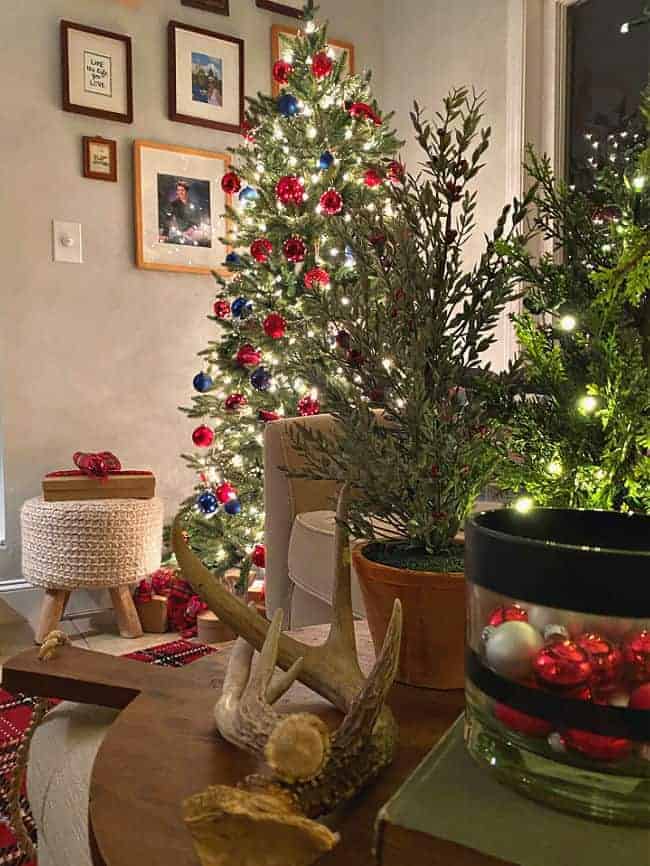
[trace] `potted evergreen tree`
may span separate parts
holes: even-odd
[[[474,231],[477,194],[472,185],[489,145],[490,128],[481,129],[482,97],[457,88],[444,101],[444,109],[429,122],[416,102],[411,120],[424,157],[419,173],[394,172],[383,181],[381,206],[368,209],[363,217],[337,224],[339,240],[360,277],[353,290],[332,285],[329,291],[304,299],[311,327],[298,342],[291,361],[293,368],[323,392],[325,403],[338,422],[337,441],[299,428],[295,444],[305,456],[308,476],[351,482],[355,492],[348,521],[355,537],[368,540],[352,551],[373,638],[380,647],[395,597],[403,601],[404,625],[399,678],[402,682],[441,688],[461,687],[463,679],[464,605],[463,550],[457,539],[467,513],[490,479],[502,446],[493,410],[515,368],[496,375],[483,356],[495,339],[494,327],[516,290],[505,253],[525,240],[525,213],[532,194],[505,207],[473,266],[464,266],[466,247]]]

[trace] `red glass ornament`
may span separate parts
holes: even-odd
[[[650,711],[650,682],[638,687],[631,693],[628,704],[629,708],[637,710],[643,710]]]
[[[546,737],[553,730],[553,726],[546,720],[531,716],[502,703],[495,703],[493,711],[494,715],[497,720],[510,729],[534,737]]]
[[[330,281],[330,277],[327,271],[321,268],[312,268],[304,275],[304,284],[307,289],[312,290],[318,287],[327,285]]]
[[[224,504],[233,499],[237,498],[237,491],[229,482],[223,482],[217,486],[215,493],[220,503]]]
[[[217,318],[222,319],[227,318],[230,314],[230,304],[226,301],[222,299],[218,299],[214,302],[213,307],[214,314]]]
[[[284,255],[290,263],[298,263],[304,261],[306,254],[306,246],[304,242],[300,237],[293,236],[284,241],[283,248]]]
[[[605,761],[615,761],[625,758],[632,749],[632,741],[625,739],[600,735],[587,731],[576,729],[568,729],[564,734],[564,739],[567,746],[594,760]]]
[[[405,172],[404,166],[397,160],[393,160],[388,165],[386,173],[387,179],[393,184],[403,183]]]
[[[255,138],[254,134],[254,130],[252,126],[248,120],[243,120],[245,121],[241,124],[240,131],[242,135],[247,142],[254,142]]]
[[[272,73],[273,80],[277,83],[281,85],[287,84],[294,68],[292,64],[284,60],[280,59],[273,64]]]
[[[263,320],[263,328],[267,336],[273,339],[281,339],[284,335],[286,331],[286,321],[282,316],[276,313],[271,313]]]
[[[205,425],[200,425],[192,432],[192,440],[197,447],[208,447],[214,442],[214,431],[209,427]]]
[[[267,410],[258,410],[258,419],[266,423],[277,420],[280,418],[279,414],[275,412]]]
[[[319,200],[319,203],[322,210],[326,215],[331,216],[339,214],[342,210],[343,206],[343,199],[339,192],[334,189],[329,189],[322,194]]]
[[[360,351],[355,349],[351,349],[348,353],[347,359],[349,363],[353,366],[357,367],[361,367],[365,362],[365,357]]]
[[[382,403],[385,399],[385,391],[383,387],[376,387],[371,389],[368,395],[371,402],[378,403]]]
[[[311,67],[314,77],[319,78],[319,79],[325,77],[331,73],[333,66],[333,61],[326,52],[318,52],[313,57]]]
[[[246,367],[251,367],[256,366],[260,363],[262,355],[260,351],[256,349],[250,344],[244,344],[238,351],[236,357],[236,361],[239,366]]]
[[[277,183],[275,189],[277,199],[284,205],[301,205],[303,202],[304,192],[304,184],[302,179],[296,176],[288,175],[280,178]]]
[[[234,393],[225,398],[224,405],[225,409],[229,411],[234,411],[247,405],[247,399],[242,393]]]
[[[297,407],[300,416],[310,416],[319,414],[320,410],[320,403],[308,394],[302,397],[299,401]]]
[[[368,104],[361,102],[354,102],[348,107],[349,114],[356,119],[363,119],[372,121],[375,125],[379,125],[382,123],[381,119],[372,108]]]
[[[608,223],[614,220],[620,219],[622,215],[621,209],[614,205],[608,205],[610,206],[605,206],[595,209],[592,215],[592,218],[595,223]]]
[[[344,330],[340,330],[336,335],[335,340],[338,347],[347,351],[350,347],[351,343],[351,338],[350,333]]]
[[[257,544],[254,548],[251,557],[252,564],[260,568],[265,568],[265,564],[266,556],[265,546],[261,544]]]
[[[593,673],[592,665],[586,652],[570,640],[556,642],[543,648],[538,652],[533,661],[533,670],[540,685],[553,689],[566,690],[577,690],[587,687]]]
[[[639,684],[646,682],[650,682],[650,631],[645,630],[632,635],[625,640],[623,647],[623,654],[625,666],[625,675],[632,683]]]
[[[370,168],[364,172],[363,180],[365,185],[371,188],[375,187],[381,184],[383,179],[380,173],[376,169]]]
[[[268,239],[260,238],[253,241],[250,247],[250,254],[258,263],[265,263],[269,258],[273,250],[272,244]]]
[[[623,656],[621,651],[616,645],[597,634],[591,632],[579,635],[575,639],[575,644],[586,651],[592,665],[593,675],[591,685],[598,691],[612,691],[619,683],[623,674]]]
[[[488,621],[488,625],[493,626],[498,626],[507,621],[519,621],[528,622],[528,616],[527,611],[518,605],[514,604],[509,606],[502,606],[495,609],[491,614]]]
[[[240,191],[241,187],[241,181],[238,175],[233,171],[229,171],[222,176],[221,183],[221,189],[227,194],[234,194]]]

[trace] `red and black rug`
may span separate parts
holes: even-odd
[[[24,695],[13,695],[0,688],[0,866],[37,866],[34,862],[25,859],[6,820],[7,810],[6,791],[15,760],[16,751],[31,716],[33,705],[33,699]],[[127,654],[126,658],[132,658],[146,663],[166,666],[181,667],[217,650],[207,645],[183,640],[178,640]],[[21,803],[24,821],[34,841],[36,840],[36,833],[28,800],[23,792]]]

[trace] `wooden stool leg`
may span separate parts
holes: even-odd
[[[119,631],[122,637],[133,638],[142,636],[143,632],[131,593],[127,585],[109,589],[116,614]]]
[[[39,621],[35,636],[35,642],[40,645],[50,632],[57,629],[58,627],[70,594],[70,592],[62,589],[46,589],[41,608]]]

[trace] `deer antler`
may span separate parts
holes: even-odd
[[[178,520],[174,527],[174,548],[184,575],[213,611],[241,635],[233,648],[221,696],[215,708],[216,727],[227,740],[266,759],[271,777],[251,776],[237,789],[215,786],[185,802],[186,818],[204,866],[219,866],[230,862],[229,857],[243,866],[299,866],[310,863],[335,844],[339,837],[310,819],[333,810],[340,803],[353,796],[392,760],[397,738],[397,725],[385,701],[397,668],[401,634],[401,605],[396,600],[383,647],[367,680],[358,664],[352,609],[349,543],[345,522],[350,491],[345,484],[339,498],[335,535],[336,567],[331,630],[325,643],[319,647],[306,646],[280,633],[283,612],[278,610],[270,624],[223,589],[184,543]],[[330,734],[321,719],[311,714],[278,715],[271,705],[297,678],[346,713],[338,730]],[[271,682],[276,663],[287,672],[278,680]],[[256,666],[251,674],[253,647],[261,651]]]

